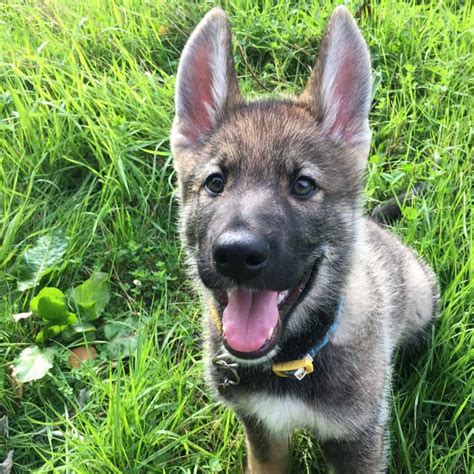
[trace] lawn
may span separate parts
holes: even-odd
[[[0,464],[13,449],[14,472],[136,473],[141,472],[238,472],[245,456],[242,430],[232,413],[213,403],[202,381],[200,308],[185,276],[184,261],[176,230],[177,210],[173,194],[174,176],[169,148],[169,131],[173,113],[174,82],[180,52],[195,24],[214,3],[148,0],[27,0],[1,2],[0,11]],[[397,355],[390,422],[391,452],[390,473],[473,473],[472,445],[473,423],[473,304],[472,129],[474,104],[473,15],[470,1],[382,1],[346,2],[357,18],[371,51],[374,73],[374,100],[370,118],[374,134],[367,174],[367,209],[417,183],[423,183],[426,192],[403,205],[403,217],[392,229],[429,261],[439,277],[442,290],[441,315],[420,351]],[[233,25],[236,64],[243,92],[250,97],[277,93],[291,94],[301,89],[308,77],[327,17],[338,2],[233,1],[223,2]],[[99,270],[110,277],[110,301],[94,322],[97,357],[72,370],[68,363],[68,342],[59,334],[45,343],[55,349],[54,366],[46,377],[18,386],[11,374],[11,365],[23,350],[33,344],[42,323],[36,316],[15,323],[11,315],[28,311],[31,299],[46,285],[66,291],[79,285]],[[68,239],[64,254],[34,288],[18,291],[23,251],[36,245],[39,238],[54,235]],[[303,433],[297,433],[294,438],[294,473],[317,472],[322,459],[316,443]],[[121,345],[113,344],[106,328],[119,326],[137,347],[129,358]]]

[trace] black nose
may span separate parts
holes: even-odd
[[[256,276],[263,268],[270,256],[270,248],[268,242],[261,236],[255,233],[245,230],[225,231],[216,241],[213,248],[213,253],[214,263],[217,271],[223,275],[233,278],[238,281],[244,281]]]

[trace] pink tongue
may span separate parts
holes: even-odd
[[[223,315],[223,328],[224,336],[229,346],[233,349],[240,352],[252,352],[260,349],[271,336],[279,320],[278,303],[278,292],[270,291],[256,291],[252,292],[239,289],[235,289],[228,296],[228,304],[225,309]]]

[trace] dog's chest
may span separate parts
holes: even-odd
[[[289,395],[280,396],[261,394],[247,394],[240,398],[237,405],[239,412],[245,415],[256,417],[264,425],[265,429],[277,437],[286,437],[296,429],[303,429],[311,431],[321,439],[331,439],[340,438],[348,433],[348,427],[341,420],[329,415],[322,410],[303,401]]]

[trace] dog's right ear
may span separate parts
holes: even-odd
[[[240,97],[231,50],[231,30],[225,12],[219,8],[212,8],[201,21],[190,37],[182,53],[177,74],[175,100],[175,117],[172,129],[171,140],[172,149],[187,147],[191,147],[200,143],[210,134],[227,108],[238,102]]]

